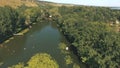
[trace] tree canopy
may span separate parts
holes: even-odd
[[[59,66],[55,60],[53,60],[53,59],[49,54],[45,53],[39,53],[37,54],[32,57],[31,58],[27,63],[27,65],[26,67],[24,63],[20,63],[16,65],[14,65],[8,68],[59,68]]]
[[[90,68],[118,68],[120,65],[120,46],[120,32],[116,31],[116,27],[120,25],[118,24],[119,25],[114,24],[113,26],[108,25],[111,23],[109,22],[115,22],[115,20],[119,20],[120,15],[120,11],[114,10],[108,9],[110,8],[92,7],[84,7],[86,6],[79,7],[73,6],[75,7],[69,7],[63,6],[59,8],[59,13],[60,13],[62,17],[58,20],[59,27],[62,32],[71,45],[72,47],[73,45],[76,49],[78,58],[80,58],[82,62],[88,64]]]

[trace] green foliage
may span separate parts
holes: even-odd
[[[18,19],[17,16],[18,18],[18,13],[13,9],[11,7],[5,6],[7,7],[0,7],[0,43],[2,41],[4,37],[8,37],[12,35],[13,31],[14,33],[16,28],[16,23]]]
[[[43,53],[39,53],[37,54],[32,57],[31,58],[27,63],[29,65],[25,66],[25,64],[21,63],[20,63],[16,65],[14,65],[8,68],[59,68],[59,66],[56,62],[56,61],[52,59],[52,58],[49,54]]]
[[[59,48],[61,51],[61,53],[66,54],[70,53],[66,50],[67,45],[64,43],[59,43]]]
[[[72,58],[68,55],[66,57],[65,55],[65,60],[67,65],[70,64],[74,63],[73,62]]]
[[[0,43],[1,43],[10,37],[14,35],[12,34],[15,34],[28,27],[30,27],[28,26],[33,24],[31,23],[43,23],[44,21],[48,21],[49,19],[49,14],[48,10],[50,9],[46,9],[46,10],[42,8],[38,7],[27,7],[24,5],[23,5],[18,8],[14,9],[8,6],[2,7],[0,7]]]
[[[77,64],[75,64],[74,63],[73,68],[79,68],[81,67]]]
[[[31,68],[59,68],[59,67],[55,61],[53,60],[52,60],[51,56],[45,53],[41,54],[37,54],[31,58],[28,62],[28,67]]]
[[[13,66],[7,68],[25,68],[23,63],[19,63],[17,65],[13,65]]]
[[[60,49],[65,50],[65,48],[68,46],[64,43],[59,43],[59,47]]]
[[[61,15],[62,16],[59,21],[58,24],[61,31],[67,39],[71,44],[72,47],[73,45],[76,49],[76,54],[82,61],[90,66],[90,68],[118,68],[120,64],[119,58],[117,57],[120,57],[120,37],[120,33],[116,31],[116,29],[115,28],[110,26],[109,23],[111,22],[115,22],[115,20],[119,18],[120,14],[119,15],[120,11],[114,11],[108,8],[90,7],[78,7],[72,6],[74,7],[67,7],[63,6],[59,8],[59,12]],[[112,19],[111,17],[112,15]]]
[[[83,20],[88,22],[89,21],[105,22],[109,22],[114,21],[119,18],[120,14],[120,12],[116,10],[117,11],[113,10],[109,9],[109,8],[95,7],[77,6],[70,7],[62,6],[63,7],[59,7],[59,12],[64,18],[65,19],[67,17],[73,17],[74,19],[74,16],[78,16],[76,17],[77,19],[77,21],[79,17],[79,20]]]
[[[86,57],[81,57],[83,63],[85,63],[87,59]]]

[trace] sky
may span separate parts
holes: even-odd
[[[90,5],[95,6],[100,6],[113,7],[120,7],[120,0],[43,0],[41,1],[46,1],[59,3],[63,3],[72,4],[85,5],[89,5],[92,6]]]

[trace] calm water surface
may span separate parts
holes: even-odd
[[[4,64],[0,66],[0,68],[7,68],[9,66],[17,64],[19,62],[27,62],[30,58],[31,57],[37,53],[47,53],[51,55],[57,62],[59,64],[60,68],[72,68],[72,65],[67,65],[66,66],[65,61],[64,59],[65,55],[63,55],[58,47],[58,44],[62,41],[64,40],[62,35],[60,33],[56,26],[56,24],[50,23],[44,23],[40,24],[37,24],[32,27],[28,33],[27,33],[23,36],[14,36],[14,39],[12,40],[8,43],[3,43],[4,47],[0,48],[0,62],[1,60]]]

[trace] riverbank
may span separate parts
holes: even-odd
[[[32,27],[33,25],[38,24],[37,21],[36,23],[32,23],[27,27],[23,29],[22,28],[19,32],[18,30],[18,33],[16,33],[7,38],[6,38],[0,43],[0,47],[3,47],[2,43],[3,45],[3,43],[7,43],[14,39],[14,36],[22,36],[28,32]],[[48,22],[48,20],[45,21]],[[42,21],[42,23],[43,23],[43,22]]]
[[[12,34],[16,36],[21,36],[28,32],[29,30],[29,28],[27,28],[23,30],[16,34]]]
[[[62,37],[60,33],[56,27],[55,24],[51,24],[48,22],[44,23],[38,23],[35,25],[33,25],[31,29],[25,34],[23,35],[25,36],[15,36],[14,39],[9,42],[10,43],[4,44],[4,47],[6,46],[6,48],[2,48],[1,47],[0,60],[2,60],[1,62],[5,63],[1,65],[0,68],[8,68],[6,67],[11,66],[20,62],[24,62],[26,63],[30,57],[32,57],[34,54],[39,53],[47,53],[51,55],[56,61],[60,66],[60,68],[73,68],[71,67],[66,66],[66,65],[64,61],[64,55],[61,54],[60,49],[58,49],[58,45],[60,41],[62,41],[61,37],[62,39]],[[11,62],[8,61],[13,61]],[[71,66],[70,64],[69,66]]]
[[[26,28],[17,33],[12,35],[12,36],[5,40],[0,44],[0,47],[3,47],[3,45],[1,44],[6,43],[11,42],[9,41],[14,39],[14,36],[22,36],[29,31],[29,28]]]
[[[5,38],[0,44],[0,47],[3,47],[3,43],[7,43],[14,39],[14,36],[22,36],[28,32],[32,27],[33,25],[38,24],[37,21],[36,23],[32,23],[27,27],[23,29],[22,28],[19,32],[18,30],[18,33],[13,34],[9,37]],[[48,20],[45,21],[48,22]],[[42,23],[43,23],[43,22],[42,21]]]

